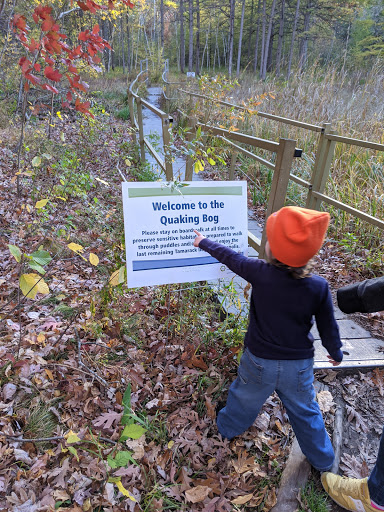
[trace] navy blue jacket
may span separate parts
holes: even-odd
[[[332,300],[328,284],[325,279],[317,275],[313,275],[300,279],[293,278],[287,269],[277,267],[257,258],[247,258],[231,249],[206,238],[200,242],[199,247],[227,266],[231,270],[249,282],[252,286],[249,316],[249,324],[245,337],[244,344],[255,356],[268,359],[294,360],[312,358],[314,354],[313,337],[310,331],[315,317],[317,326],[323,345],[334,360],[340,362],[343,358],[343,353],[340,349],[342,345],[337,324],[334,315]]]

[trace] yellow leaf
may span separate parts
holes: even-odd
[[[125,162],[127,166],[131,166],[131,161],[128,159],[126,159]]]
[[[99,260],[98,256],[93,253],[90,253],[89,258],[90,263],[95,266],[97,266],[99,264]]]
[[[52,382],[54,378],[52,373],[49,369],[45,369],[45,371],[48,377]]]
[[[68,248],[76,253],[81,252],[85,249],[80,245],[75,243],[70,243],[69,245],[68,243]]]
[[[60,138],[63,143],[65,140],[65,134],[62,132],[61,131]]]
[[[57,196],[55,197],[63,201],[67,201],[65,200],[67,199],[60,196]]]
[[[112,286],[116,286],[120,284],[124,283],[125,279],[125,267],[123,266],[118,269],[119,270],[114,271],[109,280],[109,284]]]
[[[49,199],[43,199],[39,201],[37,201],[35,206],[37,209],[42,208],[48,203]]]
[[[44,342],[45,340],[46,339],[44,334],[43,333],[39,333],[39,335],[37,337],[37,341],[40,343]]]
[[[169,440],[167,447],[168,445],[168,449],[171,449],[173,447],[174,443],[175,442],[171,440],[170,442]]]
[[[58,112],[56,113],[59,118],[59,119],[63,120],[62,116],[60,111],[56,111]]]
[[[117,483],[116,481],[116,485],[119,490],[123,495],[127,497],[132,501],[136,502],[136,500],[130,493],[123,485],[121,481],[118,481]]]
[[[81,441],[81,440],[76,433],[75,433],[71,430],[65,434],[64,436],[65,440],[66,438],[67,444],[70,444]]]
[[[204,166],[202,161],[198,160],[197,160],[194,165],[194,172],[197,173],[204,170]]]
[[[20,276],[20,288],[24,296],[34,299],[37,293],[48,294],[49,292],[49,288],[46,282],[39,275],[34,273],[24,274]]]

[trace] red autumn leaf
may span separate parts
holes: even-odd
[[[26,17],[20,14],[16,14],[13,19],[13,25],[19,29],[23,31],[25,31],[27,27],[26,24]]]
[[[67,92],[67,93],[66,97],[69,102],[71,102],[73,98],[72,99],[72,95],[71,92]]]
[[[79,40],[82,41],[87,41],[89,38],[89,32],[87,29],[86,31],[80,32],[79,36],[78,37]]]
[[[60,91],[54,87],[49,84],[46,83],[42,85],[42,89],[51,91],[52,92],[56,94]]]
[[[83,11],[87,11],[90,10],[86,4],[80,1],[77,2],[77,3],[81,10],[82,9]]]
[[[30,50],[29,51],[33,53],[35,51],[39,48],[39,42],[35,40],[32,37],[30,44],[26,47]]]
[[[90,114],[89,110],[88,110],[90,106],[90,102],[89,101],[83,102],[81,102],[79,98],[77,98],[75,103],[75,107],[79,112],[86,113]]]
[[[45,32],[51,31],[56,22],[54,20],[50,15],[43,23],[41,27],[41,30]]]
[[[24,56],[22,57],[21,57],[19,61],[19,65],[23,74],[25,74],[31,67],[31,62]]]
[[[77,75],[78,71],[77,68],[71,64],[69,64],[68,67],[68,71],[72,73],[76,73]]]
[[[60,74],[58,70],[54,70],[52,67],[48,66],[47,66],[44,71],[44,75],[47,76],[45,77],[56,82],[58,82],[61,80],[62,76],[62,74]]]
[[[97,23],[93,28],[92,33],[94,34],[98,34],[100,29],[99,25]]]
[[[25,73],[25,78],[30,82],[35,85],[40,85],[41,81],[40,78],[39,78],[35,76],[30,73]]]
[[[53,66],[55,63],[55,61],[48,56],[45,56],[44,59],[46,63],[50,66]]]
[[[38,72],[41,70],[41,65],[39,63],[35,63],[34,66],[34,70]]]

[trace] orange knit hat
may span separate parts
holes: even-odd
[[[268,217],[266,226],[267,236],[271,251],[277,260],[286,265],[293,267],[302,267],[316,254],[322,245],[329,224],[330,216],[328,213],[297,207],[284,207],[279,210]]]

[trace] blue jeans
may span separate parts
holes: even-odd
[[[325,428],[324,423],[320,409],[315,399],[313,367],[313,359],[297,360],[277,360],[263,359],[255,356],[246,348],[241,359],[237,377],[230,387],[226,406],[218,412],[217,421],[218,429],[222,436],[230,439],[242,433],[252,425],[267,398],[275,391],[285,407],[302,452],[316,469],[323,471],[329,470],[332,466],[334,459],[333,447]]]
[[[368,486],[371,500],[373,500],[377,505],[384,506],[384,427],[383,432],[381,438],[378,455],[377,459],[376,464],[368,480]]]

